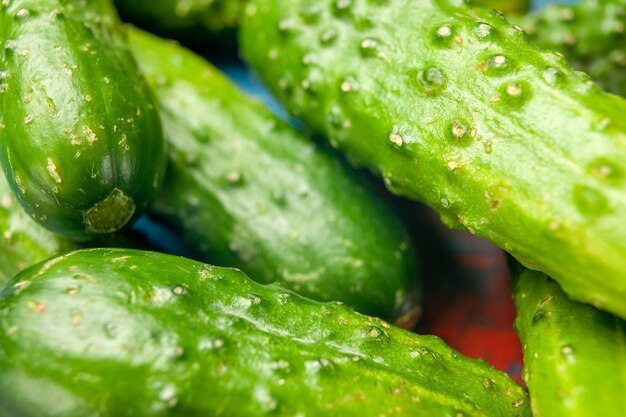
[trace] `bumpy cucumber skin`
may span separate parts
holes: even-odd
[[[246,2],[245,0],[115,0],[116,6],[124,18],[129,19],[134,22],[140,22],[148,25],[152,28],[168,31],[197,31],[204,31],[210,33],[216,33],[237,27],[239,22],[239,18]]]
[[[540,272],[528,270],[515,262],[513,266],[515,278],[514,283],[514,299],[517,311],[516,327],[522,342],[524,354],[524,378],[530,391],[532,412],[535,417],[576,417],[614,417],[623,416],[626,409],[626,322],[616,317],[587,305],[572,301],[565,295],[556,282]]]
[[[247,97],[206,61],[179,46],[135,29],[129,31],[129,45],[158,100],[166,139],[169,143],[169,169],[163,190],[150,212],[179,231],[191,248],[197,249],[202,260],[239,268],[258,281],[264,283],[277,282],[305,296],[322,301],[342,301],[363,313],[389,318],[403,314],[415,307],[419,280],[415,250],[406,231],[390,209],[381,203],[374,192],[338,161],[317,147],[259,103]]]
[[[463,357],[432,336],[421,336],[393,327],[382,321],[356,313],[342,304],[310,301],[280,287],[258,285],[237,270],[220,268],[169,255],[118,249],[95,249],[75,252],[49,260],[18,275],[0,292],[0,399],[5,417],[172,416],[398,416],[530,416],[526,392],[507,377],[484,362]]]
[[[27,211],[45,227],[74,239],[86,239],[98,234],[114,232],[127,224],[144,210],[159,189],[164,176],[166,156],[159,117],[150,90],[137,69],[123,38],[123,29],[109,1],[14,0],[0,4],[0,138],[2,165],[10,184]]]
[[[542,48],[557,51],[565,55],[574,68],[588,73],[595,82],[607,91],[624,96],[626,95],[626,0],[586,0],[574,6],[552,4],[542,9],[513,20],[524,28],[533,42]]]
[[[15,198],[5,178],[4,174],[0,172],[0,285],[5,282],[23,269],[59,253],[78,248],[76,244],[45,229],[28,216]]]
[[[499,11],[508,15],[515,14],[523,13],[527,11],[530,4],[530,0],[471,0],[471,3],[478,6],[493,8]]]
[[[571,296],[626,317],[626,202],[624,161],[626,157],[626,101],[601,91],[580,74],[574,72],[560,56],[535,49],[520,29],[511,26],[494,12],[438,0],[361,1],[324,3],[311,10],[306,0],[258,0],[247,7],[240,34],[245,57],[293,113],[303,118],[314,130],[328,134],[332,144],[344,150],[355,164],[366,166],[385,178],[390,191],[434,206],[448,226],[464,229],[498,244],[530,268],[545,271],[555,278]]]

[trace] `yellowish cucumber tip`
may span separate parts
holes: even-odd
[[[87,228],[88,232],[96,234],[106,234],[115,232],[121,229],[130,221],[134,214],[136,207],[133,199],[125,194],[122,190],[115,188],[106,198],[92,206],[84,215],[84,221]]]

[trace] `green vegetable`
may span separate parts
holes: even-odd
[[[129,30],[129,43],[159,102],[165,135],[169,143],[170,166],[164,188],[151,211],[182,234],[190,247],[197,249],[203,260],[240,268],[256,280],[265,283],[277,281],[305,296],[324,301],[343,301],[361,312],[388,317],[396,310],[400,316],[415,306],[414,288],[418,282],[415,251],[405,230],[389,208],[380,203],[375,194],[341,163],[319,149],[294,129],[275,117],[263,106],[247,97],[207,62],[187,50],[137,30]]]
[[[16,201],[8,184],[5,179],[4,174],[0,173],[0,283],[3,283],[23,269],[58,253],[77,248],[77,245],[45,229],[28,216]]]
[[[523,13],[528,10],[530,1],[528,0],[472,0],[471,3],[478,6],[493,8],[498,10],[508,15],[512,14]]]
[[[589,306],[572,301],[564,294],[556,282],[539,272],[528,270],[515,262],[514,267],[515,280],[514,298],[518,313],[516,325],[524,350],[524,378],[530,391],[532,411],[535,417],[557,417],[561,416],[602,417],[623,416],[626,409],[626,324],[623,320]]]
[[[28,213],[48,229],[81,240],[120,229],[142,212],[160,187],[165,169],[165,152],[160,123],[153,99],[147,85],[139,73],[123,39],[122,27],[110,3],[105,0],[84,1],[42,0],[38,1],[14,0],[0,3],[0,132],[1,162],[10,184]]]
[[[202,32],[214,33],[237,27],[239,22],[239,18],[247,0],[115,0],[115,4],[123,17],[161,31],[178,32],[194,32],[195,36]]]
[[[461,356],[434,336],[420,336],[357,313],[340,304],[311,301],[279,287],[258,285],[237,270],[219,268],[168,255],[119,249],[82,250],[49,260],[18,275],[0,293],[0,400],[4,417],[49,416],[79,417],[208,416],[448,416],[530,416],[526,391],[487,364]]]
[[[80,245],[61,236],[53,233],[42,227],[26,214],[15,198],[3,174],[0,171],[0,285],[3,284],[20,271],[32,265],[59,253],[84,247],[85,243]],[[135,233],[128,232],[123,235],[117,235],[107,236],[88,243],[93,246],[126,247],[148,249],[149,245]]]
[[[592,303],[626,318],[626,202],[624,162],[626,158],[626,100],[602,92],[555,54],[542,51],[531,45],[519,28],[512,27],[495,12],[445,0],[401,1],[339,1],[313,6],[306,0],[257,0],[248,5],[241,31],[244,55],[283,102],[317,132],[327,133],[331,143],[345,151],[355,164],[364,166],[384,177],[389,188],[398,194],[427,203],[439,212],[446,225],[470,231],[501,246],[528,267],[544,271],[554,277],[574,299]]]
[[[626,95],[626,37],[625,33],[626,17],[626,0],[586,0],[574,6],[553,4],[516,20],[525,30],[533,42],[543,48],[558,51],[566,56],[574,68],[587,72],[603,89],[616,94]]]

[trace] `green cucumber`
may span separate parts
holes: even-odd
[[[76,244],[47,230],[38,224],[26,214],[21,206],[16,200],[3,174],[0,171],[0,285],[5,282],[23,269],[52,256],[58,253],[79,248]]]
[[[392,326],[379,319],[364,316],[338,303],[321,303],[305,299],[278,286],[265,286],[255,283],[238,270],[215,267],[171,255],[119,249],[98,249],[73,252],[44,262],[18,275],[0,292],[0,400],[2,417],[247,416],[466,416],[530,416],[527,393],[504,374],[484,362],[463,357],[435,337],[417,335]]]
[[[239,22],[239,18],[247,0],[115,0],[116,6],[123,17],[156,30],[170,32],[188,32],[193,31],[195,36],[198,36],[198,32],[205,33],[216,33],[237,27]]]
[[[136,66],[123,38],[123,28],[109,0],[78,1],[50,0],[11,0],[0,3],[0,141],[2,166],[13,189],[26,211],[45,227],[73,239],[82,240],[121,229],[144,210],[159,189],[164,175],[166,157],[160,122],[152,95]]]
[[[535,417],[575,417],[613,417],[623,416],[626,409],[626,321],[586,305],[570,300],[555,282],[544,274],[526,269],[514,262],[514,299],[518,314],[515,324],[523,345],[524,359],[524,379],[530,391],[532,412]]]
[[[626,0],[586,0],[576,5],[553,4],[520,18],[515,18],[516,23],[522,26],[533,42],[542,48],[557,51],[565,55],[575,69],[587,72],[595,82],[607,91],[626,96]]]
[[[305,296],[323,301],[342,301],[361,312],[390,318],[414,312],[418,276],[415,250],[406,231],[390,209],[378,201],[374,192],[338,161],[317,147],[259,103],[247,97],[205,60],[177,45],[132,28],[129,32],[129,44],[159,103],[166,139],[169,143],[169,170],[164,187],[150,212],[184,236],[189,247],[198,250],[201,260],[239,268],[259,282],[268,283],[277,281]]]
[[[530,0],[471,0],[471,3],[478,6],[493,8],[499,11],[508,15],[514,14],[525,13],[528,9],[530,4]]]
[[[248,4],[240,33],[244,56],[295,116],[301,117],[313,130],[327,134],[332,144],[346,152],[354,164],[365,166],[381,176],[393,192],[434,206],[448,226],[470,231],[502,247],[531,269],[541,270],[555,278],[572,297],[626,317],[626,169],[626,100],[602,92],[583,75],[574,72],[560,56],[539,50],[529,42],[520,27],[512,27],[495,12],[447,0],[339,1],[312,6],[307,0],[257,0]]]
[[[0,286],[20,271],[43,260],[60,253],[85,247],[85,243],[80,244],[53,233],[41,226],[30,217],[16,200],[3,174],[0,171]],[[128,247],[139,249],[151,249],[150,245],[136,233],[127,232],[123,235],[108,235],[99,239],[89,242],[89,246]]]

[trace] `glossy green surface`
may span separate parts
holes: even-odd
[[[136,30],[130,30],[129,44],[158,99],[166,138],[169,143],[170,166],[163,191],[150,211],[176,229],[205,261],[240,268],[259,282],[268,283],[277,281],[303,295],[323,301],[342,301],[362,312],[387,317],[402,315],[415,306],[419,278],[416,266],[416,253],[407,233],[390,209],[379,202],[376,195],[348,169],[276,117],[262,105],[247,97],[205,60],[174,44]]]
[[[543,48],[557,51],[565,55],[575,69],[587,72],[604,90],[626,96],[626,0],[585,0],[575,6],[554,4],[515,20],[519,24],[524,28],[533,42]]]
[[[499,245],[532,269],[542,270],[554,277],[571,296],[626,317],[626,173],[623,163],[626,159],[626,100],[602,92],[559,57],[535,48],[522,33],[493,12],[443,0],[419,0],[341,1],[315,6],[304,0],[257,0],[248,7],[241,36],[244,55],[281,100],[316,131],[328,134],[332,144],[346,152],[353,162],[381,175],[392,192],[431,204],[449,226],[470,231]]]
[[[215,33],[238,26],[239,18],[245,4],[245,0],[115,0],[116,6],[122,15],[134,22],[140,22],[152,28],[169,31],[196,31],[196,36],[201,32]]]
[[[77,248],[76,244],[47,230],[35,222],[31,217],[26,214],[21,206],[16,200],[5,178],[4,174],[0,172],[0,285],[23,269],[58,253]]]
[[[237,270],[220,268],[163,254],[125,250],[86,250],[51,259],[18,275],[0,293],[0,402],[3,406],[3,417],[229,416],[429,416],[530,416],[528,399],[524,390],[485,362],[469,359],[453,351],[438,338],[413,334],[335,303],[319,304],[277,287],[258,285]]]
[[[524,378],[530,391],[532,411],[535,417],[622,417],[626,411],[626,324],[623,320],[589,306],[572,301],[567,297],[556,283],[544,274],[526,269],[514,263],[514,299],[518,314],[516,326],[522,342],[524,354]]]
[[[0,138],[2,166],[21,203],[45,227],[74,239],[85,239],[95,235],[113,232],[123,227],[144,210],[160,187],[164,174],[166,156],[159,118],[151,94],[123,40],[122,28],[109,0],[77,1],[55,0],[11,0],[0,3]]]

